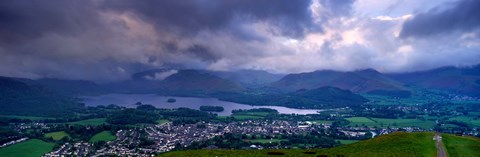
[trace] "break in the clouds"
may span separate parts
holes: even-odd
[[[372,68],[385,72],[397,72],[421,70],[450,65],[471,65],[479,63],[480,53],[478,2],[473,0],[416,1],[412,0],[403,1],[391,0],[380,1],[362,0],[301,0],[297,1],[283,0],[189,0],[185,1],[169,0],[158,1],[154,0],[93,0],[71,1],[16,0],[0,2],[0,75],[32,78],[51,77],[105,81],[127,79],[132,73],[155,68],[190,68],[220,70],[258,69],[281,73],[295,73],[322,69],[349,70]]]

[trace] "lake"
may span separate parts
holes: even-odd
[[[194,109],[198,109],[202,106],[208,105],[209,106],[220,106],[224,107],[224,112],[214,112],[221,116],[226,116],[231,115],[231,111],[237,109],[269,108],[274,109],[283,114],[314,114],[322,110],[306,109],[297,109],[278,106],[255,106],[224,101],[219,100],[216,98],[209,98],[187,97],[177,97],[161,96],[153,94],[106,94],[108,95],[94,96],[90,96],[82,97],[84,103],[88,106],[97,106],[102,105],[106,106],[110,104],[132,108],[136,107],[135,103],[140,102],[144,104],[150,104],[158,108],[165,108],[170,109],[182,107]],[[176,102],[172,103],[168,103],[167,101],[170,97],[176,99]]]

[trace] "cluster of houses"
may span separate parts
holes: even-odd
[[[44,157],[55,157],[74,156],[90,156],[93,150],[92,148],[92,144],[85,142],[79,142],[75,143],[66,143],[61,146],[56,150],[52,152],[45,154]]]
[[[306,133],[320,129],[327,129],[333,127],[329,124],[323,123],[317,123],[294,121],[272,120],[249,120],[245,121],[225,123],[221,122],[203,122],[192,124],[173,125],[171,122],[162,124],[127,130],[120,130],[116,132],[116,139],[108,142],[102,147],[96,147],[90,143],[82,142],[70,144],[66,143],[56,150],[44,155],[47,156],[136,156],[153,156],[159,153],[170,151],[179,146],[186,147],[196,141],[201,141],[206,140],[229,133],[240,134],[260,135],[271,136],[291,134],[293,135]],[[406,131],[410,132],[423,131],[428,131],[423,129],[414,127],[398,128],[384,128],[356,127],[346,126],[334,128],[340,133],[342,133],[348,137],[355,138],[365,136],[369,133],[373,136],[387,134],[397,131]],[[263,149],[262,145],[253,145],[244,149]],[[141,145],[144,139],[153,142],[147,145]],[[217,146],[208,146],[213,150]]]
[[[7,142],[1,145],[0,144],[0,148],[1,148],[11,145],[21,142],[28,140],[29,138],[24,137],[26,138],[21,138],[17,140]]]

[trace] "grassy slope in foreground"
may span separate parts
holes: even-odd
[[[53,148],[54,144],[53,143],[49,143],[36,139],[31,139],[26,141],[3,148],[0,149],[0,156],[3,157],[37,157],[41,156],[46,153],[50,152]]]
[[[326,149],[320,149],[308,150],[316,152],[313,154],[305,154],[306,150],[298,149],[267,150],[192,150],[171,152],[160,155],[161,156],[169,157],[178,156],[193,156],[197,157],[218,156],[226,157],[231,156],[243,156],[247,157],[256,156],[268,156],[268,152],[282,152],[286,154],[283,156],[294,156],[298,157],[307,156],[314,156],[325,155],[332,156],[343,155],[347,157],[351,156],[360,157],[402,157],[406,156],[413,157],[432,157],[436,156],[435,142],[433,139],[434,133],[404,133],[400,132],[387,135],[383,135],[372,139],[338,147]]]
[[[447,154],[448,152],[449,157],[479,157],[480,155],[480,138],[470,137],[463,137],[452,135],[446,134],[442,134],[444,144],[447,149]]]
[[[116,139],[116,135],[115,137],[110,131],[103,131],[99,133],[98,133],[92,137],[89,141],[89,142],[96,143],[94,142],[104,141],[106,142],[111,141]]]

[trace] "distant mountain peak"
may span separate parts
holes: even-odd
[[[278,81],[272,84],[273,87],[290,91],[294,91],[300,89],[311,89],[328,86],[335,87],[348,90],[355,92],[367,92],[377,90],[386,90],[390,91],[401,90],[407,89],[401,83],[394,80],[373,69],[365,69],[351,72],[347,72],[328,70],[320,70],[312,72],[306,73],[294,74],[290,74],[284,77]]]
[[[369,74],[381,74],[381,73],[374,69],[370,68],[366,69],[364,69],[355,71],[355,72]]]
[[[135,73],[132,75],[132,79],[135,80],[162,80],[168,77],[169,76],[174,74],[178,72],[178,70],[174,69],[151,69],[153,70],[149,70],[141,72]]]

